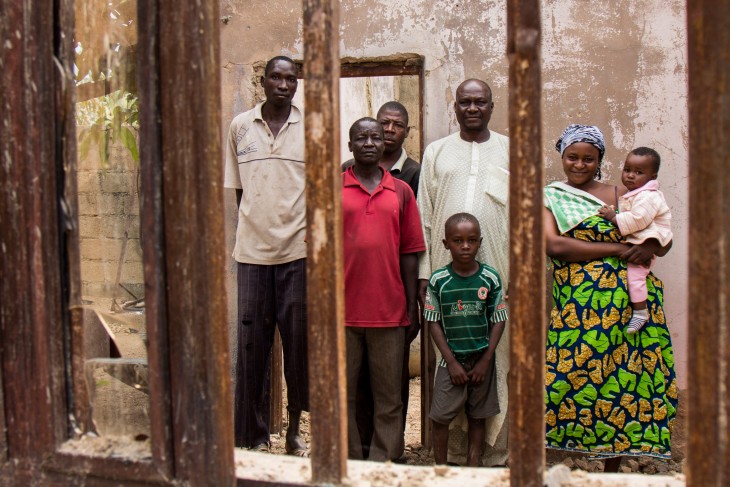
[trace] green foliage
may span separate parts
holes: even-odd
[[[92,147],[97,146],[102,167],[107,167],[109,160],[111,146],[118,143],[125,147],[135,163],[139,162],[137,135],[139,128],[139,113],[138,98],[131,93],[119,90],[98,98],[79,103],[77,107],[77,126],[87,126],[79,132],[79,154],[82,159],[86,159]]]

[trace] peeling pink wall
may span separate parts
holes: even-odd
[[[551,0],[543,2],[543,80],[544,160],[549,180],[562,178],[558,155],[553,148],[554,142],[568,123],[593,123],[603,129],[608,145],[603,173],[620,184],[619,170],[627,152],[640,144],[656,148],[664,158],[659,178],[673,212],[675,239],[671,254],[657,263],[655,273],[665,281],[666,309],[674,342],[677,369],[681,388],[686,388],[687,336],[687,237],[688,165],[686,37],[685,1],[670,0],[586,2]],[[451,108],[454,87],[469,76],[489,81],[494,93],[495,111],[491,128],[507,134],[508,62],[506,56],[506,3],[487,1],[420,0],[393,2],[378,0],[346,0],[341,3],[341,56],[372,57],[414,52],[425,56],[424,139],[426,144],[456,130],[457,124]],[[253,64],[280,54],[303,59],[301,1],[221,0],[221,14],[227,22],[222,27],[223,127],[227,127],[233,116],[254,105]],[[229,241],[232,249],[235,208],[229,195]],[[231,262],[230,303],[235,303],[235,267]],[[231,309],[231,323],[235,323],[235,309]]]

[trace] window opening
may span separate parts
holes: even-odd
[[[139,105],[136,81],[137,2],[133,0],[102,1],[98,0],[75,1],[74,76],[77,95],[75,109],[78,154],[77,169],[81,297],[83,309],[83,371],[75,374],[74,388],[79,428],[89,436],[124,438],[144,444],[150,438],[149,392],[147,355],[147,335],[140,223]]]
[[[420,65],[413,63],[406,73],[401,74],[396,67],[398,63],[381,63],[371,60],[352,60],[343,66],[339,82],[340,96],[340,158],[334,162],[337,166],[351,159],[352,155],[348,148],[349,128],[355,120],[364,117],[376,117],[379,108],[387,101],[398,101],[408,109],[410,133],[403,146],[409,157],[420,162],[422,149],[422,91]],[[286,383],[283,376],[281,344],[277,330],[271,361],[270,412],[271,453],[285,454],[285,443],[283,434],[286,429]],[[422,418],[422,391],[421,370],[421,335],[411,345],[410,369],[412,378],[411,382],[406,445],[411,445],[416,449],[423,443],[428,443],[428,439],[424,437],[426,427],[430,432],[430,422],[427,417],[428,405],[423,409],[424,414]],[[257,102],[265,98],[258,80],[262,77],[265,60],[254,65],[253,83]],[[310,444],[310,416],[304,411],[301,426],[303,438]],[[299,106],[304,106],[305,81],[300,79],[293,102]],[[237,306],[236,299],[231,299],[228,307]],[[413,453],[411,460],[417,461],[419,453]],[[415,56],[414,60],[421,61],[421,57]]]

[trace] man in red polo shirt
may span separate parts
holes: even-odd
[[[384,148],[383,128],[374,118],[361,118],[350,127],[348,145],[354,156],[355,164],[343,173],[342,205],[344,229],[347,367],[348,393],[348,437],[350,458],[363,459],[363,454],[355,417],[356,389],[362,363],[367,360],[374,399],[374,432],[369,451],[369,459],[377,461],[398,460],[403,453],[401,386],[405,333],[410,322],[418,320],[417,291],[417,254],[425,250],[425,246],[416,201],[411,188],[378,167]]]

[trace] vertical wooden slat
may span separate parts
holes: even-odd
[[[160,99],[159,4],[154,1],[138,1],[138,17],[137,84],[139,92],[140,148],[140,226],[145,292],[145,316],[149,342],[147,349],[148,353],[150,396],[150,428],[152,455],[158,469],[168,477],[172,476],[172,447],[169,355],[166,282],[164,247],[164,213],[161,139],[162,135]]]
[[[4,408],[5,410],[4,403],[3,382],[2,373],[0,373],[0,465],[4,464],[7,460],[7,451],[6,426]],[[2,316],[2,304],[0,304],[0,316]]]
[[[346,434],[346,383],[344,365],[344,287],[341,209],[341,176],[338,163],[339,158],[339,0],[303,0],[304,34],[305,112],[306,146],[306,180],[308,256],[307,265],[310,388],[312,481],[316,483],[339,483],[346,474],[347,441]]]
[[[421,442],[423,447],[430,449],[432,446],[432,425],[430,415],[431,402],[433,394],[433,387],[436,361],[435,350],[431,339],[429,327],[422,324],[420,337],[421,341]]]
[[[544,461],[544,385],[545,339],[544,293],[534,291],[544,287],[545,246],[543,233],[542,202],[543,172],[541,147],[540,12],[538,0],[518,0],[508,3],[509,108],[510,156],[510,277],[509,289],[510,307],[511,360],[509,379],[509,403],[510,485],[525,487],[543,485]]]
[[[433,382],[435,374],[435,351],[430,335],[430,331],[421,315],[422,323],[420,335],[421,359],[421,441],[423,448],[432,448],[432,424],[430,418],[430,412]],[[422,158],[425,146],[424,127],[424,97],[425,85],[424,78],[425,74],[423,69],[420,69],[418,74],[419,82],[419,132],[421,133],[419,150]]]
[[[84,317],[81,300],[80,250],[79,245],[77,159],[75,115],[74,46],[75,17],[73,0],[60,0],[58,16],[58,63],[57,77],[64,77],[59,82],[56,116],[57,120],[56,144],[62,143],[63,166],[59,174],[59,183],[62,187],[64,221],[62,225],[63,237],[61,250],[64,276],[64,298],[68,305],[68,314],[64,314],[64,337],[68,360],[71,366],[67,368],[68,380],[71,387],[69,410],[74,412],[73,425],[76,434],[93,430],[91,410],[84,373],[85,350],[83,333]]]
[[[166,287],[175,477],[182,483],[193,485],[232,485],[234,472],[233,459],[233,426],[224,271],[227,256],[224,243],[221,132],[220,123],[219,2],[181,2],[174,0],[158,0],[159,24],[159,43],[161,139]]]
[[[270,362],[271,360],[270,410],[270,420],[269,424],[271,433],[281,434],[283,430],[283,388],[284,386],[282,378],[283,370],[283,361],[281,337],[277,327],[275,333]]]
[[[61,278],[59,260],[59,182],[57,177],[62,163],[56,142],[57,68],[54,59],[54,2],[0,0],[0,38],[3,44],[0,55],[0,198],[0,294],[3,303],[0,309],[0,368],[3,378],[5,440],[0,443],[17,466],[23,466],[25,461],[38,460],[49,453],[64,438],[66,431],[61,302]]]
[[[727,28],[727,20],[730,16],[730,3],[707,0],[690,0],[688,4],[689,130],[689,203],[689,300],[693,309],[689,339],[689,438],[687,450],[687,486],[722,486],[730,484],[730,431],[728,424],[730,417],[730,319],[728,312],[730,304],[730,267],[727,260],[730,255],[730,220],[728,190],[730,179],[727,163],[730,157],[730,32]]]

